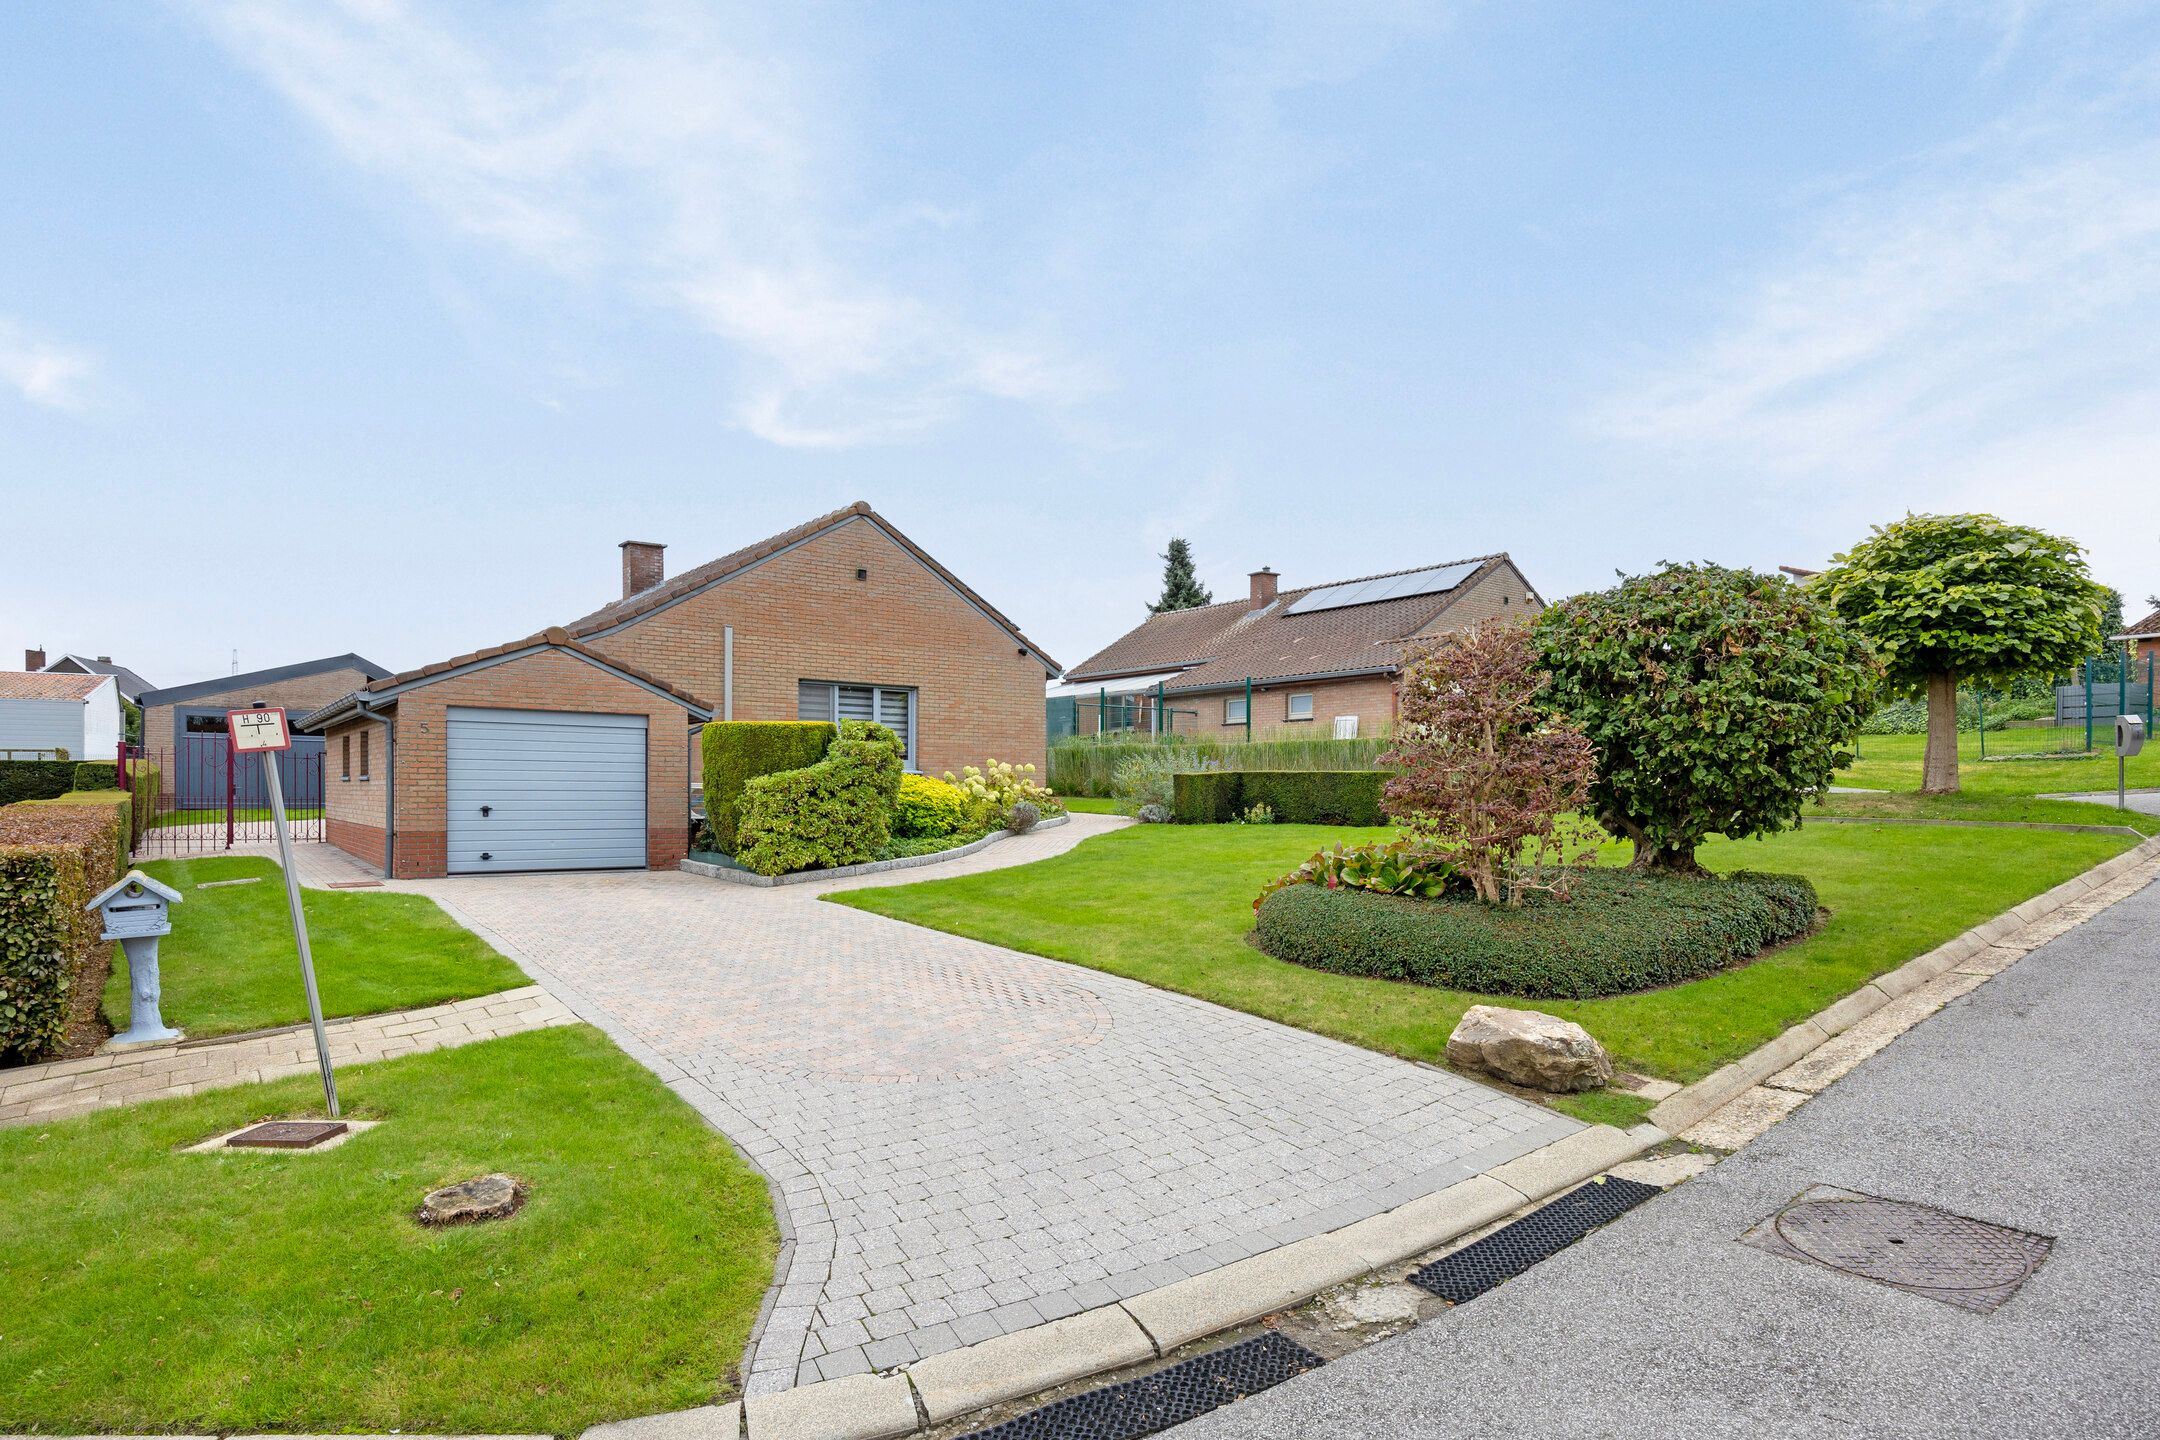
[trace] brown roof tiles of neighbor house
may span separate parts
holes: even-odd
[[[1501,567],[1514,568],[1505,551],[1485,556],[1280,591],[1269,599],[1257,578],[1252,595],[1233,601],[1157,614],[1065,673],[1068,684],[1169,670],[1181,670],[1169,690],[1199,690],[1240,685],[1247,679],[1269,681],[1389,672],[1398,667],[1406,642],[1431,628],[1466,594]],[[1451,585],[1394,595],[1388,581],[1408,586],[1441,570]],[[1315,604],[1299,608],[1310,597],[1319,597]]]
[[[83,700],[111,677],[99,674],[37,672],[0,672],[0,699],[53,700]]]

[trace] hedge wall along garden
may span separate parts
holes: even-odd
[[[125,797],[117,803],[0,806],[0,1059],[31,1060],[60,1046],[77,1002],[94,1005],[103,987],[112,947],[101,939],[102,919],[82,909],[87,900],[117,879],[126,854]]]
[[[1618,869],[1591,869],[1574,875],[1571,900],[1532,891],[1518,908],[1484,904],[1466,895],[1419,901],[1355,889],[1297,883],[1270,895],[1260,906],[1253,936],[1262,950],[1280,959],[1336,973],[1407,981],[1475,993],[1573,999],[1625,993],[1691,980],[1737,964],[1769,945],[1805,934],[1814,926],[1818,903],[1812,885],[1802,877],[1743,872],[1717,879]]]
[[[708,826],[720,851],[732,855],[737,851],[744,786],[754,777],[802,769],[818,763],[834,739],[834,726],[828,722],[712,722],[702,727],[703,793]]]
[[[0,807],[25,800],[53,798],[75,788],[75,772],[79,763],[71,760],[0,760]]]
[[[744,788],[739,829],[740,846],[735,858],[752,872],[769,875],[852,864],[873,859],[891,840],[891,823],[902,771],[902,744],[890,729],[870,722],[846,721],[822,760],[804,769],[753,778]]]
[[[1389,823],[1381,808],[1381,792],[1389,773],[1380,771],[1297,771],[1219,770],[1175,775],[1173,817],[1184,823],[1225,823],[1235,820],[1256,804],[1266,803],[1278,823],[1377,826]]]

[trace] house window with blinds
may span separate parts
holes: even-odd
[[[916,691],[911,688],[803,680],[798,683],[798,719],[830,722],[852,720],[873,721],[883,724],[903,741],[903,764],[912,771],[916,764]]]

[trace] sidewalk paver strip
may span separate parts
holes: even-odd
[[[1626,1179],[1608,1178],[1587,1183],[1487,1236],[1426,1265],[1409,1276],[1410,1282],[1452,1303],[1463,1303],[1522,1273],[1662,1191],[1658,1187]]]
[[[1134,1440],[1200,1416],[1322,1365],[1321,1357],[1272,1330],[1131,1380],[1061,1400],[969,1435],[965,1440]]]
[[[780,1392],[747,1397],[743,1404],[748,1440],[880,1440],[913,1432],[918,1427],[918,1416],[908,1381],[897,1375],[862,1374],[817,1383]]]

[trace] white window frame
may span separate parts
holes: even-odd
[[[1247,723],[1249,714],[1249,700],[1243,696],[1226,697],[1224,704],[1224,725],[1243,725]]]
[[[1289,693],[1286,698],[1286,720],[1293,722],[1310,722],[1315,718],[1314,705],[1314,695],[1310,692]],[[1299,701],[1303,701],[1303,713],[1299,713]]]
[[[825,716],[815,718],[834,724],[839,718],[838,697],[841,689],[866,689],[871,691],[871,715],[874,720],[883,713],[885,696],[898,695],[905,697],[907,720],[903,738],[904,750],[903,765],[905,770],[919,773],[918,758],[919,688],[910,686],[879,685],[862,682],[833,682],[805,679],[798,682],[798,718],[801,718],[801,691],[804,686],[824,686],[827,691]]]

